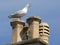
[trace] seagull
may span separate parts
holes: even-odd
[[[18,11],[14,13],[7,17],[10,18],[20,18],[24,16],[28,11],[28,10],[30,7],[30,3],[28,3],[22,10],[18,10]]]

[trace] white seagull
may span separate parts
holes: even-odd
[[[30,3],[28,3],[23,9],[18,11],[14,13],[7,17],[10,18],[20,18],[26,14],[27,13],[30,6]]]

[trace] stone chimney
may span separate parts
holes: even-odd
[[[43,22],[41,24],[40,22],[39,30],[40,38],[47,43],[48,43],[49,38],[50,34],[50,32],[49,25],[47,23]]]
[[[19,19],[15,19],[10,22],[12,29],[12,41],[13,43],[16,42],[22,41],[20,34],[20,33],[22,30],[24,25],[25,25],[24,21],[23,21]]]
[[[29,28],[27,32],[28,38],[28,39],[39,38],[39,24],[41,23],[41,19],[39,17],[35,16],[32,16],[28,18],[26,22],[28,23]]]

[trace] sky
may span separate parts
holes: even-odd
[[[31,3],[31,6],[28,12],[23,18],[24,21],[26,21],[26,19],[30,16],[39,16],[42,20],[42,22],[47,22],[49,24],[50,28],[50,35],[49,44],[52,45],[60,45],[60,19],[59,21],[60,17],[60,0],[0,0],[0,45],[6,44],[7,43],[11,43],[12,41],[12,29],[10,23],[11,19],[8,18],[8,16],[14,12],[18,11],[16,10],[21,10],[27,3]]]

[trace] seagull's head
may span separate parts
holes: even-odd
[[[31,3],[27,3],[29,4],[25,5],[29,8],[31,7]]]

